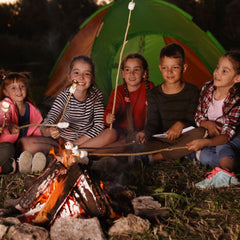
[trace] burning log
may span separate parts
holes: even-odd
[[[58,181],[54,190],[51,194],[43,208],[41,210],[36,217],[34,222],[37,223],[50,223],[54,218],[58,212],[65,202],[68,196],[71,192],[77,180],[82,173],[81,169],[77,163],[75,163],[70,166],[70,168],[65,176],[61,179]]]
[[[33,222],[39,224],[51,224],[56,218],[64,216],[73,216],[77,217],[82,216],[86,217],[101,216],[108,214],[113,219],[116,215],[111,206],[109,199],[102,190],[97,182],[93,182],[85,166],[77,162],[71,163],[70,167],[65,166],[62,162],[66,162],[64,158],[69,157],[73,160],[74,156],[69,156],[65,154],[60,162],[61,157],[57,156],[41,176],[36,179],[34,183],[24,195],[20,199],[15,208],[23,213],[18,216],[22,221],[29,222]]]
[[[45,192],[49,185],[50,185],[54,182],[59,178],[59,179],[66,175],[67,171],[66,167],[60,162],[54,160],[44,172],[44,173],[37,178],[32,186],[20,199],[19,203],[17,204],[16,209],[17,209],[24,212],[25,211],[30,209],[37,201],[41,195]]]
[[[98,216],[102,215],[102,212],[105,212],[105,207],[99,196],[99,194],[96,190],[96,188],[93,184],[86,170],[85,170],[83,175],[81,175],[79,179],[77,181],[75,189],[75,197],[78,201],[78,202],[84,206],[85,212],[89,212],[90,213],[94,216]]]

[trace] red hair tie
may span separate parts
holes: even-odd
[[[130,102],[130,98],[128,97],[124,97],[125,102]]]

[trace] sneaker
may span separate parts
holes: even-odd
[[[21,153],[18,160],[19,168],[19,172],[22,173],[29,173],[31,172],[32,162],[32,154],[30,152],[26,151],[25,151]]]
[[[45,154],[41,152],[36,152],[32,160],[31,167],[31,172],[33,173],[42,172],[44,169],[46,165],[46,158]]]
[[[225,170],[218,167],[217,167],[212,170],[212,171],[207,173],[206,176],[207,174],[207,178],[200,182],[195,184],[196,187],[202,189],[208,188],[212,188],[227,187],[231,185],[236,185],[240,184],[238,180],[235,176],[233,172],[231,173]]]
[[[3,174],[14,174],[16,171],[17,167],[16,160],[13,158],[10,159],[6,161],[5,162],[3,166],[0,166],[0,173]]]

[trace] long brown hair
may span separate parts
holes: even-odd
[[[140,59],[142,64],[143,69],[146,73],[146,77],[141,80],[145,82],[146,96],[148,92],[150,87],[149,86],[149,69],[147,60],[140,54],[138,53],[129,53],[123,60],[121,64],[121,69],[124,70],[124,67],[128,59]],[[129,97],[129,93],[127,85],[125,80],[123,78],[124,84],[125,95],[126,107],[127,127],[127,131],[131,134],[134,130],[133,115],[132,111]]]

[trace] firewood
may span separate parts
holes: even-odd
[[[97,191],[96,185],[91,181],[91,179],[88,174],[87,170],[85,168],[84,172],[77,181],[76,187],[74,188],[76,192],[78,192],[79,197],[76,200],[80,203],[84,204],[85,213],[90,216],[102,216],[105,211],[104,206],[102,200],[103,199],[98,196],[101,195]]]
[[[67,170],[65,166],[60,162],[54,160],[43,173],[43,174],[38,177],[34,182],[32,186],[28,190],[20,199],[18,204],[17,204],[16,208],[21,211],[25,211],[31,208],[37,200],[39,197],[46,189],[56,178],[66,174]]]
[[[47,224],[52,222],[60,209],[65,202],[68,196],[71,192],[77,180],[82,173],[82,171],[78,163],[73,163],[70,167],[66,175],[61,179],[57,183],[56,187],[52,193],[51,194],[44,206],[37,215],[34,221],[36,223]]]

